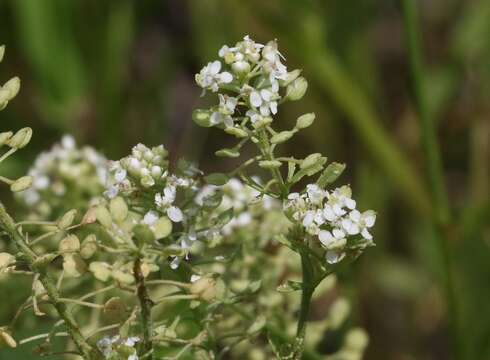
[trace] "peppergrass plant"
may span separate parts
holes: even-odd
[[[87,359],[270,359],[321,359],[315,349],[325,331],[339,329],[349,314],[349,303],[339,296],[323,319],[311,323],[311,332],[307,329],[311,301],[332,291],[336,280],[335,273],[358,257],[366,248],[374,245],[371,229],[377,219],[374,210],[359,211],[349,186],[331,187],[346,166],[336,163],[327,164],[327,158],[317,153],[301,158],[277,155],[277,147],[314,123],[315,115],[311,113],[300,115],[292,129],[285,131],[276,118],[282,105],[303,98],[308,83],[299,70],[288,71],[275,40],[263,45],[247,37],[233,46],[223,46],[218,53],[219,59],[209,63],[195,77],[204,94],[217,95],[217,105],[194,111],[193,120],[200,126],[217,128],[236,138],[236,145],[216,152],[219,157],[241,158],[241,149],[249,144],[256,152],[230,172],[204,174],[196,165],[182,160],[171,164],[164,146],[135,145],[129,155],[117,161],[108,161],[91,148],[77,148],[72,138],[67,136],[49,152],[41,154],[27,176],[14,181],[1,177],[30,209],[24,221],[15,221],[0,204],[0,224],[8,241],[7,251],[0,254],[0,271],[11,276],[29,276],[32,280],[32,293],[8,325],[1,327],[0,342],[11,347],[36,341],[38,355],[77,355]],[[21,314],[32,310],[35,316],[51,318],[51,331],[24,339],[16,339],[15,328]],[[347,331],[343,346],[331,359],[361,359],[368,337],[361,328]],[[29,128],[15,133],[2,133],[0,144],[10,147],[1,160],[28,144],[32,132]],[[14,79],[2,87],[0,104],[4,107],[17,93],[19,81]],[[55,348],[54,337],[69,337],[65,348]]]

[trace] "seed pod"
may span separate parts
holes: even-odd
[[[98,248],[96,236],[93,234],[89,234],[83,241],[81,245],[80,252],[81,257],[84,259],[88,259],[92,257],[96,252]]]
[[[129,273],[125,272],[121,270],[113,270],[111,274],[114,279],[119,282],[125,284],[131,284],[135,282],[135,279],[133,275]]]
[[[116,197],[110,201],[110,212],[111,214],[113,219],[117,222],[121,222],[125,220],[127,218],[128,214],[128,207],[125,201],[122,197]]]
[[[225,133],[232,135],[238,138],[244,138],[248,137],[248,133],[244,130],[237,127],[226,127],[224,130]]]
[[[10,189],[13,192],[20,192],[26,190],[31,187],[33,180],[34,179],[30,176],[23,176],[15,181],[15,182],[11,184]]]
[[[320,153],[315,153],[308,155],[300,164],[300,168],[303,169],[305,169],[313,166],[316,165],[317,161],[319,161],[322,157]]]
[[[87,266],[84,260],[81,258],[79,254],[75,253],[75,254],[64,255],[63,267],[66,276],[71,277],[79,277],[84,274],[87,270]]]
[[[191,294],[197,295],[201,299],[208,302],[213,300],[216,296],[216,280],[211,277],[203,277],[191,284],[190,290]]]
[[[103,315],[109,322],[114,323],[122,322],[126,317],[127,313],[126,310],[126,306],[122,299],[118,297],[112,297],[104,304],[103,309]]]
[[[28,127],[24,128],[23,128],[18,131],[9,139],[7,143],[10,147],[20,149],[26,146],[30,141],[32,137],[32,129]]]
[[[173,226],[171,221],[166,217],[160,217],[162,218],[158,219],[154,226],[154,233],[155,237],[157,240],[165,238],[171,234]]]
[[[73,234],[70,234],[64,238],[60,241],[58,251],[62,254],[78,252],[80,249],[80,242],[77,236]]]
[[[64,214],[58,222],[57,225],[60,230],[64,230],[71,226],[73,223],[77,214],[77,210],[76,209],[72,209]]]
[[[97,219],[101,225],[108,229],[112,229],[112,218],[110,213],[106,207],[102,205],[100,205],[95,208],[95,215]]]
[[[112,270],[111,271],[110,265],[104,262],[96,262],[98,261],[90,263],[89,268],[90,272],[92,272],[95,278],[99,280],[104,282],[108,280],[110,278]]]

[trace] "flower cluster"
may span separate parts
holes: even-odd
[[[239,137],[246,137],[247,133],[239,130],[245,130],[248,122],[252,123],[254,129],[272,121],[271,116],[278,113],[278,104],[286,98],[293,100],[299,99],[306,89],[306,81],[300,77],[300,70],[288,72],[287,67],[281,62],[284,58],[278,50],[276,41],[271,41],[265,45],[257,43],[246,35],[243,40],[230,47],[226,45],[221,48],[218,53],[223,62],[217,60],[208,64],[196,76],[196,83],[204,89],[219,93],[219,105],[208,111],[196,111],[194,118],[197,123],[204,126],[223,126],[229,133]],[[220,72],[224,66],[225,70]],[[284,93],[281,89],[286,89]]]
[[[288,200],[285,204],[285,209],[295,221],[300,222],[308,234],[316,236],[322,245],[327,250],[326,255],[327,262],[331,264],[337,263],[344,258],[346,249],[362,249],[373,244],[373,237],[368,230],[375,225],[376,213],[370,209],[362,213],[356,209],[356,202],[352,197],[350,186],[343,186],[332,191],[322,189],[316,184],[308,184],[304,193],[292,193],[288,195]]]
[[[33,166],[27,173],[33,178],[32,187],[25,191],[19,193],[18,199],[27,207],[31,213],[47,218],[60,215],[70,209],[75,207],[81,210],[86,210],[92,201],[101,195],[107,179],[108,170],[106,158],[90,146],[78,147],[73,137],[69,135],[64,135],[60,142],[56,144],[48,151],[41,153],[36,159]]]

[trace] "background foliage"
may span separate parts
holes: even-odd
[[[28,150],[2,167],[8,177],[23,174],[39,151],[49,148],[64,133],[74,133],[80,143],[92,144],[110,158],[121,158],[135,142],[165,143],[173,157],[185,156],[200,163],[201,169],[217,171],[230,168],[228,160],[216,161],[213,153],[228,141],[222,134],[195,127],[190,119],[192,108],[203,101],[192,77],[201,64],[215,58],[215,52],[223,43],[234,43],[248,33],[261,42],[277,37],[291,68],[302,67],[311,85],[303,107],[279,114],[282,121],[290,126],[301,111],[315,111],[317,123],[294,140],[287,151],[303,156],[313,151],[325,153],[331,160],[350,164],[346,175],[362,204],[379,211],[376,233],[377,245],[340,277],[338,290],[352,298],[354,311],[353,322],[366,328],[372,338],[365,359],[451,359],[481,359],[490,358],[490,317],[488,280],[490,276],[490,110],[489,106],[490,54],[490,3],[486,0],[377,1],[307,0],[237,1],[233,0],[131,1],[1,0],[0,5],[0,43],[7,44],[8,54],[2,65],[2,75],[19,75],[24,83],[20,94],[2,114],[2,130],[30,125],[36,134]],[[0,323],[5,323],[19,301],[27,295],[29,284],[9,289],[2,282]],[[431,152],[436,151],[442,159],[442,182],[432,182]],[[422,119],[436,128],[440,151],[423,143],[427,135]],[[417,65],[417,42],[406,41],[407,29],[420,36],[421,63]],[[313,316],[322,316],[322,308],[330,305],[329,298],[317,300]],[[447,276],[452,274],[453,298],[447,297]],[[326,337],[323,348],[336,347],[335,339]],[[2,349],[0,359],[15,358]],[[2,199],[9,199],[8,193],[2,190]],[[449,207],[441,199],[447,195]]]

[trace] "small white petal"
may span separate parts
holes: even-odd
[[[260,95],[257,91],[252,91],[250,95],[250,104],[255,107],[260,107],[262,104],[262,99]]]
[[[361,235],[362,235],[364,239],[368,240],[372,240],[373,238],[373,237],[366,228],[364,228],[361,233]]]
[[[338,239],[341,239],[345,237],[345,232],[337,228],[334,228],[332,232],[334,237]]]
[[[327,263],[331,264],[335,264],[339,262],[343,259],[344,255],[345,254],[332,250],[326,252],[326,259]]]
[[[313,223],[315,214],[314,213],[313,211],[307,211],[305,215],[302,223],[304,227],[308,227],[309,226]]]
[[[348,198],[346,198],[345,201],[346,206],[350,209],[352,210],[355,209],[356,205],[356,201],[352,199]]]
[[[330,231],[322,230],[321,230],[318,235],[320,241],[323,245],[327,247],[332,243],[334,239]]]
[[[226,84],[231,82],[233,81],[233,77],[231,73],[227,72],[224,72],[220,74],[220,78],[221,82]]]
[[[182,211],[178,208],[174,206],[172,206],[167,209],[167,215],[171,221],[176,222],[182,222],[183,220],[183,215]]]
[[[215,75],[218,74],[221,69],[221,62],[219,61],[215,61],[209,64],[209,72],[211,75]]]

